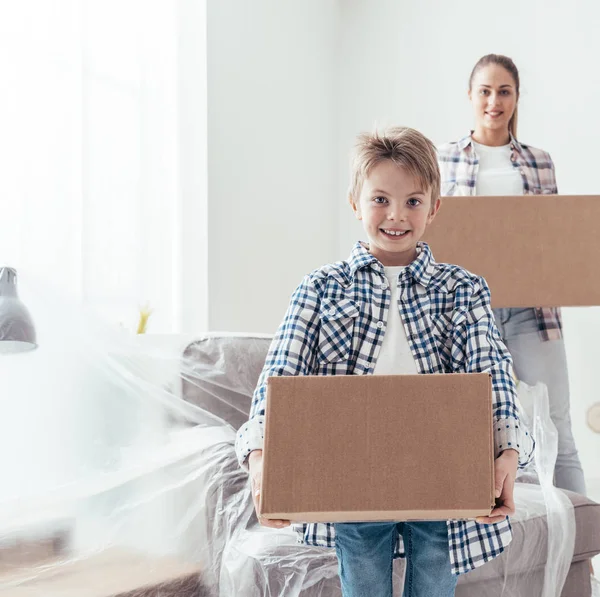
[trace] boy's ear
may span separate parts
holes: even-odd
[[[427,224],[430,224],[439,210],[441,206],[441,200],[442,199],[438,198],[435,203],[430,212],[427,220]]]
[[[349,202],[354,212],[355,216],[358,220],[362,220],[362,214],[360,208],[360,204],[358,204],[354,202],[352,197],[350,195],[349,198]]]

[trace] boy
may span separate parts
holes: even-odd
[[[490,292],[484,279],[453,265],[436,263],[427,244],[419,241],[440,207],[440,175],[434,145],[420,133],[410,128],[391,128],[381,134],[359,135],[353,164],[349,200],[356,217],[362,221],[369,243],[356,243],[349,260],[327,265],[306,276],[293,295],[286,314],[272,344],[253,398],[250,420],[240,430],[235,444],[240,465],[249,467],[256,510],[260,499],[266,384],[268,376],[291,375],[403,374],[489,371],[492,375],[495,449],[495,486],[500,505],[486,518],[470,521],[393,522],[297,525],[305,544],[336,547],[343,597],[392,597],[392,557],[407,557],[404,597],[452,597],[458,576],[500,555],[512,538],[508,515],[514,514],[513,489],[517,466],[525,466],[532,457],[533,441],[518,419],[511,360],[496,328],[490,306]],[[263,525],[279,528],[290,522],[262,520]]]

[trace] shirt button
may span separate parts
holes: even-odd
[[[336,313],[335,309],[330,309],[328,313],[329,315],[330,316],[336,315],[334,314]]]
[[[387,282],[383,282],[382,284],[381,282],[380,288],[382,289],[386,289],[388,286]]]
[[[384,322],[382,321],[378,321],[377,324],[377,328],[381,329],[382,328],[384,327]]]

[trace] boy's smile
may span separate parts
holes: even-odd
[[[427,227],[439,209],[439,199],[432,208],[431,201],[431,189],[423,189],[423,184],[403,167],[397,165],[390,160],[384,160],[373,167],[369,175],[365,179],[362,187],[358,204],[352,204],[356,217],[362,221],[369,240],[369,251],[384,265],[407,265],[415,259],[417,242],[421,239]]]
[[[390,228],[386,228],[388,229],[382,229],[382,233],[383,232],[387,235],[393,238],[404,236],[411,231],[407,230],[398,230]]]

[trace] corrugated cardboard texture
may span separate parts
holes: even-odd
[[[306,376],[269,378],[261,510],[265,517],[311,522],[469,518],[490,513],[493,502],[493,460],[491,380],[488,374],[438,374],[433,375],[381,376]]]
[[[492,307],[571,306],[600,305],[600,266],[597,258],[600,253],[600,196],[528,195],[511,197],[443,197],[440,211],[424,236],[424,240],[429,243],[436,261],[457,264],[485,278],[492,291]]]
[[[110,549],[91,557],[61,564],[57,561],[55,566],[26,569],[22,567],[18,573],[9,574],[5,571],[0,577],[0,597],[201,597],[209,595],[201,583],[201,572],[199,566],[178,562],[170,558],[149,556],[119,549]]]

